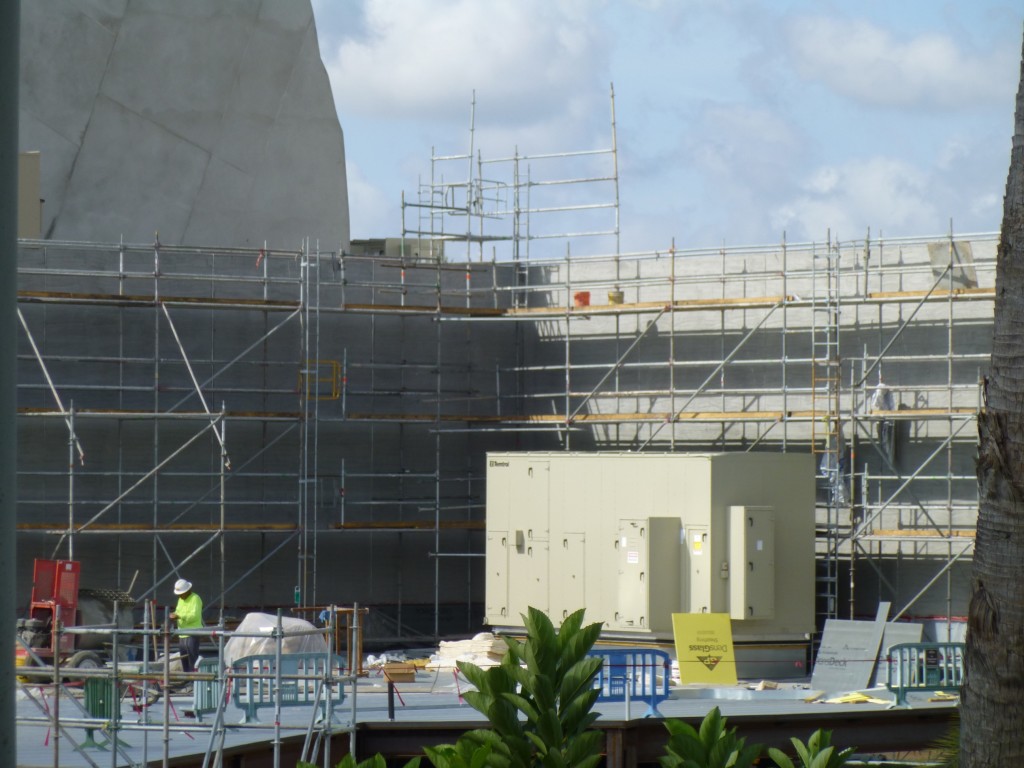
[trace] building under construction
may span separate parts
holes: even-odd
[[[817,543],[819,615],[852,616],[886,598],[906,617],[962,616],[976,507],[974,422],[991,335],[994,237],[949,237],[787,244],[758,248],[663,252],[554,260],[462,262],[317,253],[23,241],[19,253],[19,555],[77,558],[89,583],[163,597],[177,571],[204,587],[208,606],[233,612],[248,606],[359,602],[393,619],[393,638],[477,631],[481,623],[485,455],[489,450],[780,451],[814,453],[818,477]],[[22,568],[19,594],[28,594],[29,570]]]
[[[183,245],[216,225],[141,242],[59,241],[60,222],[41,225],[49,239],[24,239],[19,247],[19,595],[29,596],[32,557],[79,559],[83,585],[124,589],[166,602],[176,575],[187,574],[204,596],[211,620],[257,607],[356,604],[372,607],[369,633],[391,643],[480,631],[484,614],[485,466],[487,451],[795,452],[813,455],[816,475],[816,612],[819,618],[873,615],[879,600],[891,601],[898,616],[934,621],[934,637],[956,636],[964,613],[976,514],[975,423],[991,344],[996,236],[947,234],[923,238],[837,237],[824,231],[820,241],[709,249],[667,242],[660,249],[628,253],[619,242],[618,166],[613,106],[609,146],[570,152],[485,159],[473,150],[431,159],[431,176],[403,205],[400,237],[350,244],[307,239],[293,248]]]

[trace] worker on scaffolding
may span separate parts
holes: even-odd
[[[202,613],[203,609],[202,599],[192,590],[193,584],[185,579],[178,579],[174,586],[174,592],[178,599],[174,612],[170,613],[170,618],[178,623],[178,630],[186,630],[199,629],[203,627]],[[183,671],[187,673],[194,671],[198,663],[199,651],[199,636],[194,634],[179,635],[179,647]]]

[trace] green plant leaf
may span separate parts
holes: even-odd
[[[720,739],[723,733],[724,727],[723,720],[721,716],[719,708],[716,706],[706,715],[701,724],[699,731],[699,736],[701,743],[707,747]]]
[[[810,754],[816,755],[829,746],[831,741],[831,731],[824,729],[818,729],[811,734],[807,744],[807,748]]]
[[[586,658],[572,665],[567,671],[562,679],[558,695],[562,701],[570,700],[593,688],[593,680],[603,664],[602,658]]]
[[[559,645],[563,646],[571,639],[575,638],[581,629],[585,611],[584,609],[578,609],[571,614],[562,621],[559,631]]]
[[[775,763],[780,768],[796,768],[790,758],[780,750],[771,746],[768,750],[768,755]]]
[[[591,727],[598,716],[592,710],[599,694],[591,685],[602,660],[587,656],[600,631],[600,623],[583,627],[583,610],[573,613],[557,632],[546,614],[530,606],[523,618],[527,633],[525,641],[505,637],[508,651],[498,666],[483,670],[473,664],[459,663],[459,669],[476,690],[464,692],[464,700],[490,720],[491,730],[478,729],[464,734],[455,745],[442,745],[425,752],[438,768],[585,768],[597,768],[602,758],[603,735]]]
[[[852,756],[856,751],[856,747],[849,747],[836,754],[832,764],[833,768],[847,764]],[[950,768],[954,767],[946,767]]]
[[[461,674],[474,686],[478,689],[483,690],[486,686],[485,678],[487,671],[474,664],[463,661],[457,661],[456,665]]]
[[[686,722],[676,719],[665,719],[664,725],[671,735],[683,734],[695,740],[699,738],[696,730]]]
[[[592,757],[599,759],[604,740],[604,736],[599,730],[590,730],[569,741],[564,751],[567,761],[578,767]]]
[[[560,749],[564,741],[564,735],[561,722],[558,716],[558,713],[552,710],[542,710],[538,713],[537,728],[537,734],[545,743],[553,748]]]
[[[814,758],[814,753],[797,738],[793,737],[791,741],[797,754],[800,758],[802,767],[810,768]],[[814,738],[814,734],[812,734],[812,739]]]
[[[744,747],[741,747],[738,758],[735,763],[735,768],[747,768],[756,764],[764,752],[764,746],[760,744],[755,744]],[[740,739],[741,743],[745,740]]]

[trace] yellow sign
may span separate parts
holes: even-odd
[[[737,683],[735,656],[731,632],[731,622],[728,614],[684,613],[673,613],[672,620],[675,645],[681,683],[706,683],[726,685],[733,685]]]

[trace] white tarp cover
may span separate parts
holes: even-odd
[[[234,632],[243,635],[260,635],[256,637],[238,636],[233,637],[225,643],[223,664],[228,667],[237,660],[249,655],[272,655],[276,653],[276,640],[272,635],[278,620],[277,616],[264,613],[248,613]],[[328,646],[323,634],[308,634],[296,635],[295,633],[316,629],[313,624],[305,620],[291,617],[281,617],[283,635],[281,652],[286,654],[297,653],[327,653]]]

